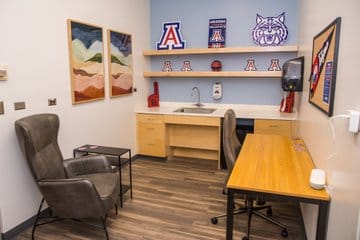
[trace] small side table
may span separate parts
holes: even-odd
[[[104,146],[92,145],[87,144],[76,148],[73,151],[73,155],[75,158],[77,153],[86,155],[91,154],[97,154],[106,155],[111,162],[111,166],[116,166],[118,169],[120,184],[120,203],[121,209],[123,206],[123,196],[126,192],[130,190],[130,195],[132,200],[132,180],[131,157],[131,150],[127,148],[108,147]],[[121,170],[127,165],[125,164],[129,164],[129,185],[122,184],[122,175]],[[121,157],[126,153],[128,154],[128,158]]]

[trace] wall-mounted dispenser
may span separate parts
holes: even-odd
[[[281,81],[283,90],[286,91],[302,91],[303,85],[303,81],[304,61],[304,56],[288,60],[283,64],[282,71]]]
[[[215,84],[214,82],[213,89],[213,99],[218,100],[222,98],[222,84],[220,82],[216,82]]]
[[[303,85],[304,58],[304,56],[288,60],[284,63],[282,67],[282,71],[281,82],[282,88],[285,92],[284,97],[281,102],[280,107],[280,111],[283,112],[289,113],[293,112],[294,103],[295,99],[294,91],[302,91]],[[288,92],[288,96],[287,93],[285,93]]]

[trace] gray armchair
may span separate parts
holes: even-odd
[[[53,114],[37,114],[20,119],[15,122],[15,128],[17,137],[21,148],[25,156],[35,180],[43,197],[41,201],[32,232],[32,239],[34,239],[35,228],[40,225],[64,219],[74,219],[97,218],[101,221],[100,227],[104,229],[106,235],[106,239],[110,239],[106,228],[106,222],[107,214],[114,205],[117,213],[117,202],[119,195],[119,176],[111,170],[111,166],[106,156],[100,155],[90,155],[72,159],[64,160],[57,141],[59,126],[59,119],[57,115]],[[40,214],[45,199],[51,211],[51,219],[46,222]]]

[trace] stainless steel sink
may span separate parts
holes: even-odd
[[[212,108],[193,107],[184,107],[174,110],[174,112],[185,113],[202,114],[209,114],[213,113],[216,109]]]

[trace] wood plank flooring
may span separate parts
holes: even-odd
[[[226,196],[221,193],[226,172],[216,170],[216,163],[212,161],[188,159],[159,160],[140,158],[133,163],[133,199],[130,199],[130,193],[126,194],[123,208],[119,208],[119,213],[115,216],[115,210],[111,211],[107,220],[108,231],[111,239],[128,240],[220,240],[225,239],[226,218],[220,219],[217,225],[213,225],[210,220],[212,216],[223,213],[226,208]],[[298,206],[291,203],[272,203],[273,217],[287,225],[289,236],[285,238],[281,238],[279,228],[254,215],[253,219],[250,239],[255,240],[286,239],[293,240],[299,240],[306,239],[300,218],[300,211]],[[69,220],[63,221],[38,227],[35,234],[35,239],[40,240],[57,239],[61,240],[76,239],[86,240],[105,239],[103,230]],[[234,216],[234,239],[242,239],[246,231],[246,214]],[[31,239],[31,229],[29,228],[18,236],[17,240]]]

